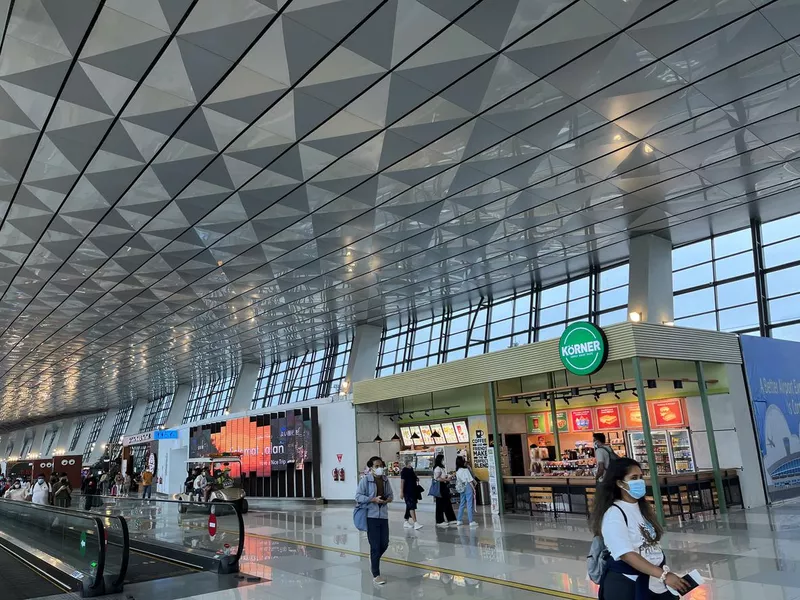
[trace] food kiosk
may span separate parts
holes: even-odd
[[[456,404],[463,415],[483,415],[488,423],[489,454],[500,477],[494,489],[501,511],[528,514],[539,512],[587,514],[591,509],[596,482],[592,433],[603,432],[617,454],[633,457],[641,463],[648,476],[648,497],[660,518],[706,511],[726,511],[730,505],[757,506],[764,504],[764,488],[759,467],[754,462],[757,451],[737,335],[645,323],[620,323],[603,330],[587,322],[569,325],[561,338],[528,344],[382,378],[357,382],[353,389],[360,457],[377,450],[387,457],[386,444],[369,444],[377,429],[383,440],[396,435],[396,453],[408,450],[399,428],[409,422],[381,416],[412,406]],[[521,447],[525,458],[526,475],[509,475],[503,460]],[[717,452],[718,444],[726,447],[723,455]]]

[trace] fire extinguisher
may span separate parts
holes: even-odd
[[[345,472],[343,468],[339,469],[339,481],[345,482]]]
[[[340,480],[339,477],[339,473],[337,469],[335,468],[334,468],[332,473],[333,475],[333,479],[338,482]]]

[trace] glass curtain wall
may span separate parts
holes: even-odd
[[[757,335],[761,333],[778,338],[800,341],[800,214],[766,223],[753,222],[750,227],[673,249],[673,275],[675,324],[679,326]],[[558,337],[570,322],[587,320],[606,326],[627,320],[629,269],[627,264],[620,264],[560,284],[498,297],[484,298],[458,310],[446,309],[436,315],[427,309],[414,316],[402,315],[396,324],[384,329],[376,375],[380,377],[514,346]]]
[[[346,373],[351,350],[351,339],[343,342],[330,344],[322,349],[309,351],[286,360],[261,365],[251,409],[258,409],[325,397],[339,392]]]

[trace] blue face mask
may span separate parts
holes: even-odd
[[[625,482],[627,485],[627,490],[631,497],[637,500],[645,497],[646,493],[646,482],[642,479],[637,480],[632,480]]]

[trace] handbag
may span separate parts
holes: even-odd
[[[423,497],[424,488],[421,485],[417,484],[415,489],[416,493],[416,500],[420,501]]]
[[[437,498],[441,498],[441,483],[437,480],[433,479],[428,491],[428,495]]]
[[[357,504],[353,511],[353,523],[357,530],[362,531],[367,531],[367,524],[368,504]]]

